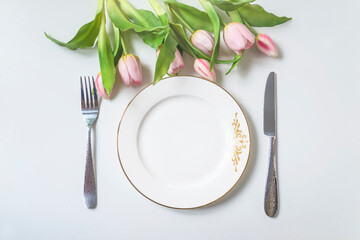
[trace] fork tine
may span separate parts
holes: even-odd
[[[94,104],[92,91],[92,86],[91,81],[89,76],[87,77],[88,87],[89,98],[90,104],[90,108],[94,108]]]
[[[85,104],[86,108],[90,108],[91,107],[90,105],[90,101],[88,91],[89,87],[88,89],[88,83],[86,78],[84,75],[85,90],[86,106]]]
[[[98,106],[98,102],[96,89],[95,84],[94,77],[92,76],[93,91],[94,99],[94,103],[96,109]]]
[[[83,85],[82,78],[80,75],[80,80],[81,94],[81,107],[84,108],[85,108],[84,93]]]

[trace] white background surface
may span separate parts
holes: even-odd
[[[272,59],[262,55],[255,49],[247,53],[237,69],[224,78],[227,66],[216,67],[218,80],[242,105],[251,125],[252,135],[252,153],[249,165],[239,185],[226,199],[210,207],[188,211],[178,211],[159,206],[142,197],[128,182],[119,165],[116,152],[116,133],[118,122],[127,103],[141,88],[125,89],[122,84],[117,84],[112,101],[101,103],[101,113],[96,126],[96,148],[98,196],[98,208],[90,211],[84,207],[82,193],[85,157],[86,129],[80,112],[79,75],[96,75],[98,68],[97,50],[70,51],[55,45],[43,36],[43,30],[62,40],[69,40],[81,25],[93,19],[97,1],[75,0],[51,1],[35,0],[31,1],[6,1],[1,4],[0,27],[1,31],[0,80],[1,84],[0,105],[0,240],[27,239],[278,239],[359,239],[360,203],[359,104],[359,79],[358,74],[359,38],[358,25],[360,21],[358,12],[359,4],[355,1],[257,1],[266,8],[278,14],[294,17],[291,22],[261,31],[270,34],[280,49],[281,59]],[[279,143],[278,150],[280,193],[280,211],[276,218],[268,218],[262,210],[267,163],[268,139],[262,133],[262,114],[265,80],[270,71],[278,72],[278,127]],[[142,60],[144,72],[144,84],[151,80],[155,61],[155,51],[142,43],[136,36],[131,48]],[[185,56],[186,68],[182,74],[193,74],[191,57]],[[136,7],[150,8],[147,1],[134,1]]]

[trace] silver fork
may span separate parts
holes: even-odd
[[[91,81],[89,77],[80,78],[81,94],[81,106],[82,114],[87,125],[88,131],[88,137],[87,148],[86,161],[84,183],[84,194],[85,204],[87,208],[95,208],[97,203],[97,192],[96,187],[95,174],[92,157],[91,142],[91,130],[94,122],[97,118],[99,110],[98,107],[98,102],[94,80],[93,76]]]

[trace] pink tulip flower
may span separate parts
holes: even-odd
[[[273,41],[268,35],[264,34],[258,34],[256,38],[256,45],[259,50],[266,55],[272,57],[276,57],[278,56],[278,52],[276,47]]]
[[[137,56],[130,54],[126,54],[128,55],[123,55],[120,59],[118,65],[119,72],[122,79],[122,80],[127,87],[129,87],[133,84],[140,86],[142,82],[142,70],[140,62],[140,60]]]
[[[95,82],[95,86],[97,90],[98,93],[105,99],[109,99],[110,95],[111,94],[108,94],[103,85],[101,73],[99,71],[99,73],[96,78]]]
[[[212,34],[204,30],[198,30],[194,32],[191,37],[190,40],[194,46],[209,56],[211,56],[213,52],[214,42],[215,42],[214,38]]]
[[[245,49],[250,49],[254,43],[255,41],[255,37],[247,27],[241,23],[237,22],[233,22],[228,24],[227,24],[224,29],[223,37],[225,42],[227,46],[237,54],[242,55],[241,51]]]
[[[210,64],[207,60],[203,59],[196,59],[194,63],[194,68],[197,73],[201,76],[205,78],[214,82],[216,81],[216,77],[214,69],[213,68],[210,72]]]
[[[176,49],[175,54],[174,60],[173,61],[170,65],[168,70],[168,74],[172,75],[177,74],[180,70],[184,68],[184,64],[183,59],[178,49]],[[156,57],[158,57],[160,50],[162,46],[160,46],[157,51],[156,53]]]

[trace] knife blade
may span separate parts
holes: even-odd
[[[268,77],[265,90],[264,105],[264,131],[265,135],[270,136],[276,136],[276,107],[275,86],[275,73],[271,72]]]
[[[269,162],[268,173],[266,185],[264,206],[265,212],[267,216],[272,217],[276,214],[278,207],[278,189],[277,172],[276,153],[275,155],[276,147],[276,85],[276,76],[274,72],[271,72],[268,77],[265,90],[264,105],[264,134],[270,137]]]

